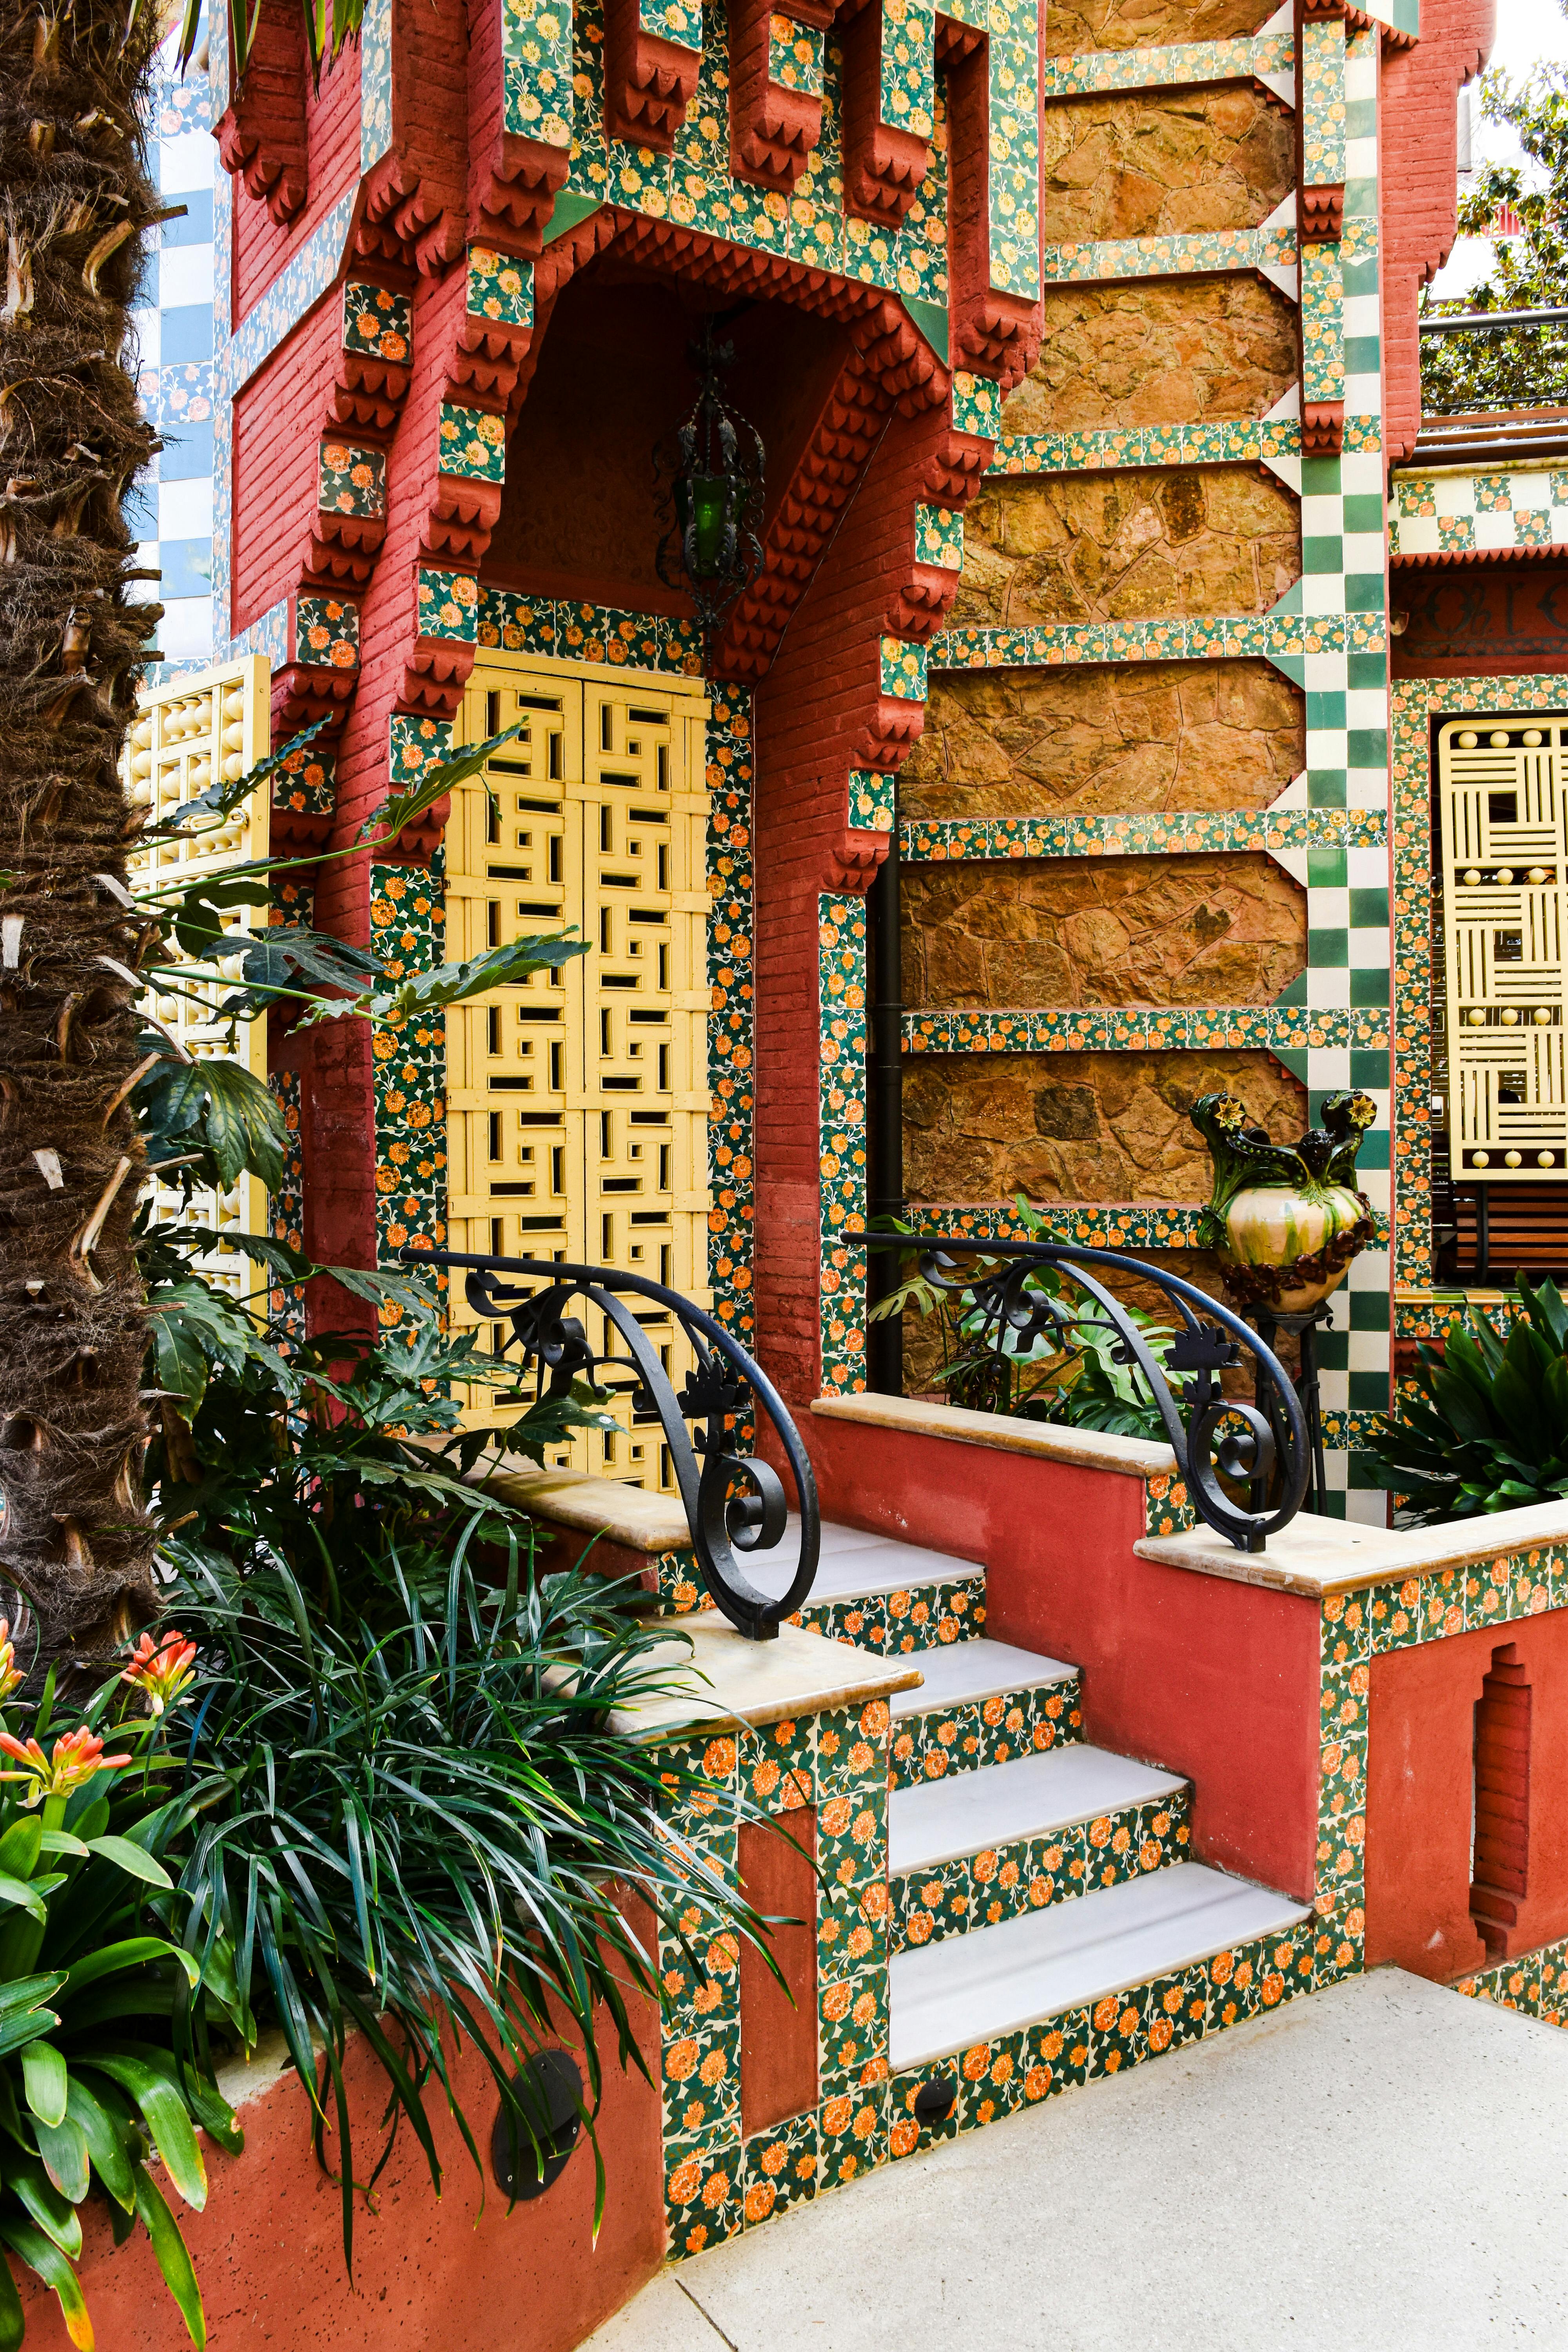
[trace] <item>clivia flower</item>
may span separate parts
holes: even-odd
[[[131,1654],[131,1661],[121,1679],[145,1691],[149,1698],[149,1715],[155,1719],[175,1702],[193,1675],[197,1645],[172,1629],[155,1647],[151,1634],[144,1632]]]
[[[0,1733],[0,1750],[16,1759],[21,1769],[0,1772],[0,1780],[26,1780],[30,1784],[21,1799],[26,1807],[35,1807],[42,1799],[67,1796],[100,1771],[123,1768],[134,1761],[131,1755],[104,1756],[102,1739],[83,1726],[56,1740],[51,1756],[47,1758],[36,1737],[24,1743],[9,1733]]]
[[[16,1665],[9,1620],[0,1616],[0,1704],[8,1697],[25,1679],[25,1671]]]

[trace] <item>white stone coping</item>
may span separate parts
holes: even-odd
[[[1243,1554],[1205,1526],[1176,1536],[1142,1538],[1132,1547],[1140,1557],[1166,1565],[1317,1599],[1373,1585],[1475,1564],[1535,1547],[1568,1543],[1568,1501],[1482,1516],[1433,1529],[1388,1530],[1304,1513],[1269,1539],[1263,1554]]]
[[[819,1398],[810,1407],[815,1415],[952,1441],[1143,1479],[1175,1472],[1174,1452],[1163,1444],[1012,1418],[916,1398],[866,1393]]]
[[[784,1622],[773,1641],[749,1641],[716,1612],[705,1612],[674,1622],[669,1637],[641,1654],[639,1672],[661,1671],[676,1686],[635,1706],[611,1710],[610,1729],[640,1742],[667,1739],[680,1730],[724,1724],[757,1727],[832,1708],[855,1706],[921,1685],[924,1678],[911,1657],[893,1662]]]

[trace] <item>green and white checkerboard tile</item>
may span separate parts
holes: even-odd
[[[1568,472],[1560,461],[1499,470],[1447,468],[1436,472],[1395,474],[1388,513],[1391,554],[1395,558],[1547,547],[1568,542]]]

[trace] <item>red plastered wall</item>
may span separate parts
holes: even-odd
[[[1145,1523],[1142,1479],[810,1414],[800,1423],[816,1469],[824,1515],[983,1563],[986,1570],[987,1636],[1064,1660],[1080,1669],[1085,1739],[1188,1776],[1193,1785],[1193,1845],[1195,1857],[1309,1901],[1314,1892],[1320,1764],[1319,1606],[1315,1601],[1142,1559],[1132,1551]]]
[[[1385,446],[1391,463],[1410,456],[1418,431],[1421,409],[1416,308],[1421,289],[1446,261],[1456,234],[1457,92],[1484,65],[1495,30],[1495,0],[1421,0],[1421,39],[1406,50],[1385,49],[1382,71],[1381,174]]]
[[[1371,1666],[1365,1863],[1366,1964],[1388,1962],[1440,1980],[1488,1964],[1469,1912],[1473,1767],[1474,1710],[1495,1649],[1512,1643],[1531,1688],[1527,1887],[1509,1944],[1510,1957],[1568,1935],[1568,1612],[1552,1612],[1375,1657]]]
[[[284,226],[274,221],[265,203],[251,198],[237,180],[235,186],[233,263],[233,319],[239,323],[331,209],[358,183],[360,163],[360,55],[357,42],[348,44],[335,63],[323,70],[319,91],[306,91],[306,116],[310,182],[306,205],[295,220]]]

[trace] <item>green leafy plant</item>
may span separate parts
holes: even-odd
[[[352,2263],[355,2186],[373,2188],[391,2143],[367,2162],[355,2147],[343,2071],[348,2035],[361,2032],[386,2078],[390,2116],[414,2130],[438,2186],[441,2171],[423,2099],[432,2083],[452,2103],[470,2158],[480,2160],[452,2073],[461,2049],[479,2051],[522,2149],[544,2142],[517,2075],[530,2052],[566,2029],[581,2050],[589,2128],[602,2088],[595,2020],[607,2011],[622,2063],[642,2066],[626,2004],[632,1990],[658,1999],[657,1955],[626,1923],[629,1889],[676,1935],[694,1901],[704,1924],[762,1938],[763,1927],[727,1881],[671,1829],[666,1811],[684,1785],[608,1722],[669,1686],[669,1624],[636,1610],[600,1577],[574,1573],[536,1581],[522,1514],[467,1483],[478,1453],[502,1445],[536,1460],[577,1425],[612,1426],[598,1391],[582,1387],[532,1404],[510,1429],[461,1429],[457,1388],[514,1380],[514,1370],[444,1334],[430,1304],[409,1293],[413,1330],[379,1343],[348,1332],[299,1339],[199,1286],[175,1279],[151,1291],[163,1426],[150,1460],[180,1626],[199,1643],[204,1685],[190,1739],[184,1795],[202,1825],[179,1876],[184,1939],[195,1960],[232,1948],[239,1996],[279,2024],[314,2100],[318,2150],[341,2184],[345,2252]],[[366,1295],[387,1277],[338,1274]],[[287,1252],[291,1274],[316,1272]]]
[[[82,2250],[81,2208],[95,2190],[108,2199],[116,2245],[142,2224],[195,2345],[206,2342],[200,2291],[176,2221],[147,2163],[154,2150],[179,2197],[199,2210],[208,2189],[196,2125],[231,2153],[244,2141],[213,2077],[210,2031],[244,2044],[254,2033],[226,1936],[215,1936],[200,1964],[185,1948],[174,1918],[179,1906],[163,1855],[192,1819],[188,1800],[159,1800],[153,1775],[167,1768],[161,1734],[168,1702],[189,1674],[188,1652],[176,1635],[173,1646],[144,1640],[125,1675],[149,1696],[149,1714],[111,1725],[122,1752],[107,1756],[100,1730],[124,1691],[112,1685],[96,1696],[82,1724],[53,1738],[52,1694],[47,1687],[28,1739],[0,1734],[0,1747],[10,1759],[0,1829],[0,2244],[56,2293],[72,2344],[91,2352],[94,2334],[75,2263]],[[9,2266],[0,2258],[0,2352],[23,2343],[26,2315]],[[0,1688],[7,1698],[20,1680],[7,1626],[0,1621]]]
[[[921,1275],[917,1257],[904,1260],[899,1285],[870,1309],[872,1319],[885,1319],[910,1308],[923,1318],[937,1315],[942,1360],[932,1378],[956,1405],[1008,1416],[1165,1442],[1159,1413],[1134,1362],[1123,1362],[1121,1335],[1099,1317],[1098,1304],[1063,1270],[1040,1266],[1024,1277],[1022,1297],[1053,1301],[1068,1318],[1026,1340],[1016,1332],[999,1330],[976,1297],[978,1284],[1004,1269],[1005,1260],[985,1257],[984,1242],[975,1244],[975,1280],[952,1297]],[[1156,1362],[1163,1363],[1175,1335],[1138,1308],[1125,1307]],[[1020,1193],[1014,1203],[1028,1235],[1046,1238],[1047,1222]],[[910,1233],[909,1226],[883,1220],[881,1229]]]
[[[1479,90],[1481,119],[1513,129],[1528,160],[1545,176],[1545,187],[1530,188],[1519,165],[1485,164],[1458,200],[1458,227],[1464,236],[1485,236],[1494,232],[1500,210],[1505,204],[1520,216],[1522,235],[1494,239],[1489,276],[1478,289],[1459,298],[1423,300],[1424,317],[1560,308],[1568,269],[1568,66],[1544,61],[1515,86],[1498,70],[1484,75]],[[1546,321],[1421,338],[1422,407],[1431,415],[1558,404],[1568,399],[1568,321]]]
[[[1451,1321],[1441,1351],[1422,1344],[1414,1378],[1415,1390],[1365,1440],[1374,1483],[1394,1493],[1412,1524],[1431,1525],[1557,1500],[1568,1494],[1568,1306],[1551,1280],[1533,1289],[1522,1275],[1518,1279],[1519,1311],[1505,1337],[1488,1316],[1472,1308],[1469,1326]]]

